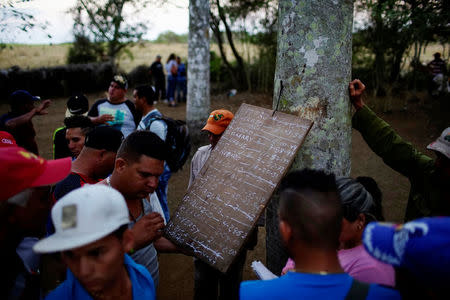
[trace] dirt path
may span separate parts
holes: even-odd
[[[409,189],[409,183],[407,179],[389,168],[370,150],[358,132],[353,132],[352,149],[352,176],[358,176],[362,175],[375,177],[383,193],[383,206],[386,219],[390,221],[402,221]],[[191,299],[193,294],[193,263],[192,258],[181,255],[169,254],[160,254],[160,284],[158,290],[158,299]],[[408,112],[402,112],[397,108],[403,105],[403,101],[398,100],[398,107],[394,105],[392,114],[381,115],[405,140],[409,141],[421,151],[430,155],[425,146],[439,134],[435,129],[429,126],[428,117],[418,106],[412,106]],[[62,125],[65,108],[65,99],[55,99],[49,111],[49,115],[35,118],[34,122],[37,133],[37,139],[41,155],[46,158],[51,158],[51,138],[53,130]],[[221,95],[212,97],[212,109],[223,108],[236,112],[241,103],[244,102],[269,108],[271,107],[271,96],[262,94],[247,94],[243,93],[231,98]],[[183,196],[187,186],[189,173],[187,165],[183,170],[173,175],[169,183],[169,204],[172,211],[176,208]],[[259,243],[254,251],[249,252],[243,278],[246,280],[255,278],[249,267],[252,260],[260,260],[265,263],[265,229],[259,229]],[[161,103],[156,106],[165,114],[173,118],[185,119],[185,105],[174,108],[169,108]],[[96,99],[102,96],[102,93],[88,95],[90,99]],[[4,113],[9,109],[3,103],[0,107],[0,113]]]

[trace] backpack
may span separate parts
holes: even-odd
[[[161,120],[165,122],[167,126],[167,134],[165,142],[167,146],[170,150],[169,156],[166,161],[171,171],[172,172],[176,172],[182,168],[189,156],[191,148],[191,145],[188,127],[184,121],[180,120],[175,120],[171,118],[163,116],[155,116],[150,119],[150,126],[153,121],[157,120]]]

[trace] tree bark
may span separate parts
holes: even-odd
[[[277,106],[282,81],[284,87],[279,100],[279,110],[301,116],[314,121],[314,125],[299,152],[292,167],[294,169],[308,168],[325,170],[340,176],[350,176],[351,126],[350,104],[348,94],[348,84],[351,78],[351,57],[353,10],[353,0],[325,0],[321,1],[299,0],[279,0],[279,25],[273,108]],[[286,262],[286,254],[283,249],[279,238],[277,213],[278,205],[278,198],[275,194],[267,210],[266,234],[267,266],[278,275]]]
[[[188,84],[186,113],[187,123],[190,130],[191,140],[194,150],[198,146],[207,142],[206,138],[202,138],[201,129],[207,119],[210,109],[210,59],[209,16],[210,7],[208,0],[190,0],[189,7],[189,26],[188,49],[188,68],[187,72]]]

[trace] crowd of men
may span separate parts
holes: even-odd
[[[155,299],[159,278],[158,252],[187,253],[161,234],[170,217],[167,200],[167,187],[171,172],[167,162],[170,146],[167,142],[168,127],[155,105],[159,95],[151,85],[138,86],[133,91],[133,101],[126,99],[128,83],[125,77],[116,74],[109,85],[107,98],[97,100],[90,109],[88,99],[80,93],[69,98],[63,127],[56,129],[54,136],[54,160],[39,158],[32,118],[46,114],[51,101],[45,100],[34,106],[38,98],[23,90],[12,93],[10,98],[11,112],[0,117],[0,249],[4,262],[0,275],[0,293],[3,299],[119,299]],[[202,261],[194,258],[195,274],[194,299],[277,299],[299,298],[310,299],[393,299],[421,297],[439,299],[448,295],[450,275],[450,217],[450,153],[450,128],[445,129],[439,138],[427,147],[437,156],[433,159],[417,151],[365,105],[361,97],[366,87],[360,80],[349,83],[349,92],[355,111],[352,122],[371,148],[389,166],[410,179],[411,186],[404,226],[382,223],[381,193],[372,178],[337,178],[323,170],[295,170],[285,176],[279,187],[280,198],[279,225],[280,236],[291,258],[284,275],[274,280],[241,282],[247,251],[255,246],[257,230],[253,230],[227,273],[223,274]],[[195,183],[195,179],[234,117],[232,112],[222,109],[211,112],[202,130],[208,134],[210,144],[199,148],[191,161],[189,186]],[[41,269],[47,268],[43,257],[49,257],[66,272],[48,292],[42,286]]]

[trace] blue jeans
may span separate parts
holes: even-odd
[[[171,75],[168,75],[168,84],[167,93],[167,97],[169,101],[173,101],[174,99],[175,90],[176,88],[177,78]]]
[[[187,92],[187,84],[186,77],[178,77],[177,80],[176,89],[176,93],[177,97],[176,97],[178,102],[186,102]]]
[[[164,171],[162,175],[160,176],[159,181],[158,188],[157,186],[156,192],[161,206],[164,213],[164,217],[168,223],[170,216],[167,197],[168,186],[168,182],[171,176],[171,172],[169,167],[168,166],[166,162],[164,165]]]

